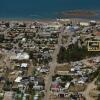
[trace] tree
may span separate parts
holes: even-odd
[[[100,52],[91,52],[93,51],[89,52],[91,51],[88,52],[87,47],[83,46],[85,47],[80,48],[77,43],[75,44],[73,46],[73,44],[69,46],[67,50],[66,49],[65,47],[61,47],[58,55],[57,54],[57,59],[58,63],[68,62],[73,61],[78,61],[83,59],[87,57],[92,57],[93,56],[100,55]]]
[[[58,59],[57,59],[59,63],[62,63],[64,60],[64,58],[66,54],[66,50],[62,45],[59,52],[59,54],[57,56]]]
[[[5,23],[6,28],[7,27],[11,26],[10,25],[9,22]]]
[[[3,42],[4,38],[4,34],[0,34],[0,42]]]

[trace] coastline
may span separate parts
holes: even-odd
[[[85,21],[93,20],[100,21],[100,18],[94,18],[96,17],[91,18],[81,17],[60,17],[56,18],[44,18],[40,19],[36,18],[38,19],[26,18],[0,18],[0,21],[4,21],[15,22],[32,22],[36,21],[43,22],[50,22],[48,21],[53,22],[58,20],[56,19],[68,19],[72,20]]]
[[[22,22],[29,23],[37,21],[38,22],[54,22],[58,20],[56,19],[60,19],[59,18],[51,19],[25,19],[27,18],[23,19],[16,19],[10,18],[12,19],[7,18],[9,19],[5,18],[7,19],[3,18],[2,20],[0,17],[0,21],[13,22],[11,23]],[[80,21],[78,22],[83,21],[87,22],[91,20],[100,21],[100,19],[95,19],[81,18],[72,18],[68,17],[70,18],[61,18],[62,19],[68,19],[75,22],[76,21]]]
[[[20,22],[30,22],[39,21],[42,22],[40,21],[45,22],[52,21],[56,21],[57,18],[55,18],[49,19],[51,18],[38,19],[26,18],[0,18],[0,21],[4,21],[17,22],[15,21]]]
[[[36,21],[48,21],[46,22],[50,21],[54,21],[58,19],[75,19],[79,20],[77,19],[86,20],[100,20],[100,11],[98,10],[80,10],[76,9],[78,10],[74,10],[62,11],[58,12],[53,15],[53,17],[49,16],[50,17],[45,17],[45,16],[41,18],[35,17],[36,18],[32,17],[17,17],[19,16],[13,17],[0,17],[0,21],[21,21],[22,23],[22,21],[26,22],[27,20],[27,22]]]
[[[16,17],[12,18],[14,17],[8,18],[10,17],[6,18],[8,17],[4,18],[6,17],[2,18],[0,16],[0,21],[53,21],[57,19],[75,19],[88,20],[100,20],[100,18],[100,16],[98,15],[96,16],[93,16],[95,15],[91,16],[86,16],[88,15],[84,16],[81,16],[77,15],[79,16],[72,14],[71,16],[70,14],[68,15],[62,16],[64,15],[57,16],[53,18],[44,18],[46,17],[42,18],[19,18],[21,17],[17,18],[19,17],[14,18]],[[99,17],[97,17],[97,16],[99,16]]]

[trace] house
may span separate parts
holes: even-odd
[[[83,84],[86,83],[82,80],[79,80],[78,83],[79,84]]]
[[[71,68],[71,72],[75,72],[77,70],[75,68]]]
[[[48,68],[44,67],[40,69],[41,74],[42,73],[45,73],[49,71]]]
[[[57,71],[57,74],[60,75],[66,75],[70,72],[68,71]]]
[[[73,26],[74,30],[77,31],[81,28],[80,27],[76,25],[77,26]]]
[[[18,84],[18,88],[20,91],[24,91],[24,90],[26,87],[27,86],[21,83]]]
[[[95,36],[95,38],[93,39],[98,40],[100,41],[100,34],[99,36]]]
[[[71,20],[69,19],[57,19],[57,21],[67,22],[71,22]]]
[[[40,85],[44,86],[45,85],[44,80],[43,78],[39,77],[35,77],[34,82],[35,83],[38,85]]]
[[[69,97],[69,94],[62,91],[58,93],[58,97],[62,98]]]
[[[37,94],[35,95],[33,100],[39,100],[39,95]]]
[[[23,96],[22,100],[27,100],[27,96],[28,98],[29,96],[30,95],[25,93]]]
[[[63,25],[58,22],[53,22],[49,24],[48,24],[46,28],[57,30],[61,27],[63,27],[61,26]]]
[[[74,44],[78,41],[78,37],[74,37],[72,41],[73,45]]]
[[[30,27],[31,29],[35,29],[35,25],[31,25]]]
[[[16,57],[16,59],[21,60],[28,60],[29,59],[29,55],[27,53],[23,52],[24,53],[18,53]]]
[[[10,59],[15,60],[20,60],[18,61],[25,60],[29,60],[29,56],[28,53],[24,52],[20,53],[17,53],[17,54],[10,57]]]
[[[40,91],[44,89],[45,88],[41,85],[34,85],[33,88],[35,90]]]
[[[22,63],[20,67],[23,68],[27,68],[28,66],[28,64],[26,63]]]
[[[51,87],[51,91],[56,92],[60,91],[61,86],[60,85],[58,82],[52,82]]]
[[[22,77],[21,83],[27,85],[29,84],[29,77],[28,76],[24,77],[26,76]]]
[[[91,28],[89,27],[84,27],[82,31],[82,33],[91,33]]]
[[[31,83],[32,82],[35,80],[35,79],[36,78],[31,76],[29,79]]]
[[[12,91],[15,91],[15,93],[18,89],[18,84],[16,83],[14,83],[12,87]]]
[[[71,83],[76,84],[77,83],[77,79],[73,79],[71,82]]]
[[[65,30],[65,31],[70,32],[75,32],[75,30],[73,26],[67,26]]]
[[[26,42],[26,38],[22,38],[21,42],[23,43]]]
[[[100,37],[100,32],[96,32],[95,35]]]
[[[18,76],[15,80],[16,83],[20,83],[22,79],[23,78]]]
[[[95,25],[98,23],[94,20],[91,20],[90,23],[90,25],[94,26]]]
[[[68,89],[70,85],[70,82],[67,82],[65,86],[66,89]]]
[[[98,63],[100,63],[100,58],[96,58],[95,62]]]
[[[80,22],[80,25],[83,26],[89,26],[89,23],[87,22]]]

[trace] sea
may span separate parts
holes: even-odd
[[[84,11],[82,10],[86,11],[85,10],[98,12],[99,14],[100,10],[100,0],[0,0],[0,18],[3,19],[52,19],[59,18],[58,13],[65,11],[81,10]],[[99,15],[91,18],[93,18],[100,19],[100,15],[98,14]]]

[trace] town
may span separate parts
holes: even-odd
[[[55,20],[25,21],[0,21],[0,100],[100,100],[100,44],[100,22],[95,20],[75,19],[57,19]]]

